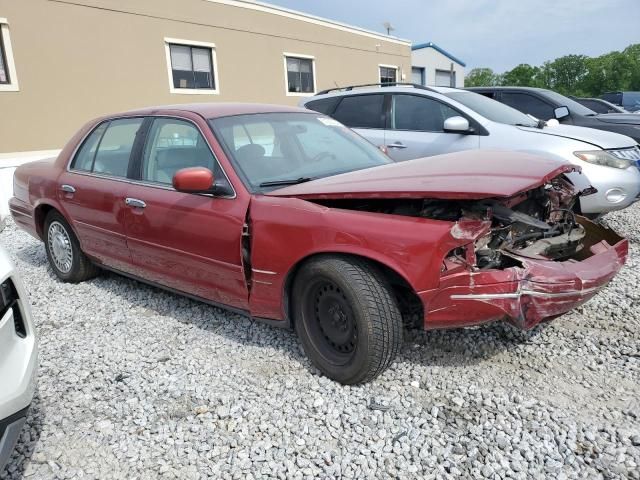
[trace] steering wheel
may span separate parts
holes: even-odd
[[[311,160],[313,162],[319,162],[326,158],[335,159],[336,157],[334,154],[326,151],[323,151],[314,156]]]

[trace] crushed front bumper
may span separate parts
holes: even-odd
[[[441,277],[440,288],[418,293],[424,303],[425,317],[424,327],[428,329],[468,326],[504,319],[523,329],[528,329],[543,321],[556,317],[588,301],[614,277],[625,263],[628,253],[628,241],[602,226],[580,218],[587,232],[584,248],[575,258],[561,262],[512,256],[521,265],[500,270],[476,270],[462,269]]]

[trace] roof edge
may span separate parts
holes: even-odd
[[[393,43],[409,46],[413,43],[409,40],[391,36],[387,36],[381,33],[328,19],[298,11],[258,1],[250,0],[206,0],[210,2],[249,9],[274,14],[323,26],[366,36]]]
[[[427,48],[432,48],[457,63],[463,67],[466,67],[466,63],[462,61],[456,57],[440,47],[432,42],[428,42],[419,44],[413,45],[412,44],[411,51]]]

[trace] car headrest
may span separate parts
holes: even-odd
[[[261,145],[257,144],[248,144],[241,147],[236,150],[236,157],[239,162],[254,160],[264,157],[266,150]]]

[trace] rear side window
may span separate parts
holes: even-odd
[[[305,104],[305,107],[314,111],[328,115],[332,114],[338,102],[340,101],[341,97],[337,96],[324,99],[312,101]]]
[[[97,148],[104,133],[107,127],[108,122],[101,124],[96,128],[93,131],[86,139],[76,156],[71,166],[72,169],[92,172],[93,162]]]
[[[384,111],[383,107],[384,101],[384,95],[380,94],[369,95],[347,96],[342,98],[342,100],[335,111],[333,117],[345,125],[352,128],[363,128],[384,129]]]
[[[72,164],[73,169],[120,177],[126,177],[131,153],[137,134],[143,123],[143,118],[132,118],[115,120],[101,124],[90,134],[77,154]]]
[[[403,130],[441,132],[444,128],[444,121],[448,118],[461,115],[457,111],[446,105],[433,99],[421,96],[409,95],[393,95],[393,106],[392,129]]]
[[[503,92],[501,96],[501,102],[522,112],[523,113],[532,115],[537,118],[543,120],[548,120],[554,118],[554,110],[551,105],[532,95],[521,93]]]

